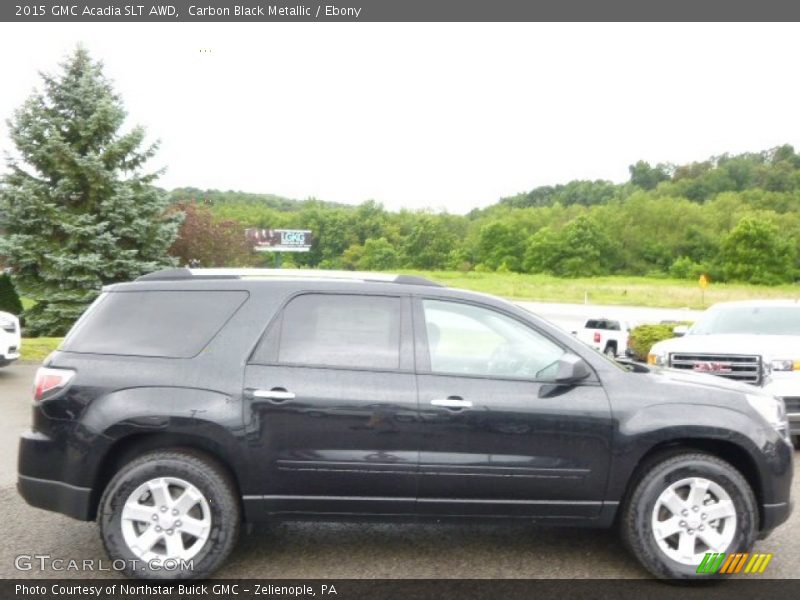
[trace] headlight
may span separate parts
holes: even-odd
[[[786,439],[789,440],[789,431],[784,402],[783,399],[766,394],[746,394],[746,398],[751,407],[755,410],[777,431]]]
[[[13,333],[16,329],[16,325],[15,320],[9,317],[0,316],[0,329]]]
[[[800,371],[800,360],[796,359],[776,359],[769,362],[771,372],[772,371]]]
[[[662,352],[656,351],[655,352],[651,351],[648,355],[647,360],[648,364],[652,365],[661,366],[668,366],[668,353],[661,351]]]

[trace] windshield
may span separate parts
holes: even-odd
[[[712,309],[703,314],[690,330],[690,335],[735,334],[787,335],[800,335],[800,305],[796,306],[737,306]]]

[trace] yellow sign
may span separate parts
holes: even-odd
[[[702,274],[699,279],[699,284],[701,288],[706,289],[709,283],[708,279],[705,274]]]

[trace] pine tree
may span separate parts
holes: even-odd
[[[11,313],[18,316],[22,313],[22,304],[11,279],[7,273],[0,273],[0,311]]]
[[[82,46],[77,48],[55,75],[42,74],[43,83],[7,123],[19,156],[6,158],[9,170],[0,188],[0,254],[13,269],[18,289],[37,303],[25,316],[28,330],[32,335],[62,335],[99,292],[102,285],[131,279],[174,262],[166,253],[176,236],[183,214],[165,211],[168,204],[167,194],[152,185],[160,173],[143,173],[143,166],[155,153],[158,144],[144,145],[145,130],[139,126],[124,134],[120,131],[126,116],[120,97],[114,92],[111,82],[104,76],[102,63],[93,60]]]

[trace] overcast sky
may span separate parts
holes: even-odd
[[[797,75],[799,24],[319,24],[1,24],[0,29],[0,150],[11,150],[5,121],[38,84],[38,70],[50,71],[80,41],[104,64],[129,112],[129,124],[143,124],[163,145],[153,165],[168,167],[159,185],[241,190],[352,203],[374,198],[390,208],[442,208],[461,213],[533,187],[579,179],[627,180],[627,166],[637,160],[682,163],[726,152],[758,151],[788,142],[800,148],[800,79]]]

